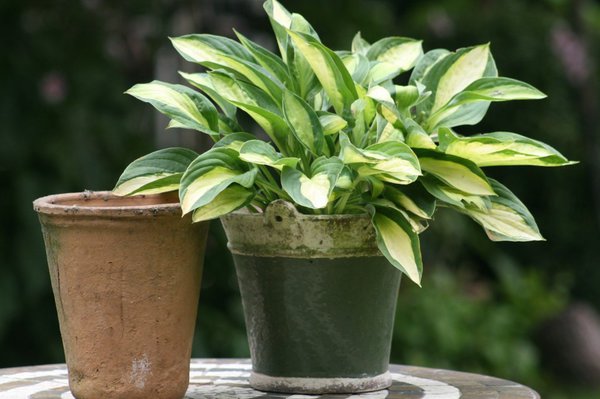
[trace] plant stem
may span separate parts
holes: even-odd
[[[261,174],[257,174],[257,179],[256,177],[255,183],[263,190],[266,199],[270,202],[274,201],[275,199],[279,199],[290,200],[289,196],[286,192],[279,188],[279,186],[275,181],[273,185],[266,177]]]
[[[355,189],[361,179],[357,178],[352,184],[347,193],[343,194],[338,200],[335,207],[335,213],[338,214],[344,213],[343,212],[349,199],[354,192]]]
[[[279,186],[279,185],[268,168],[264,165],[257,165],[259,169],[265,176],[270,183],[275,186]]]
[[[310,175],[311,165],[305,150],[303,148],[300,153],[301,163],[302,161],[303,172],[308,176]]]

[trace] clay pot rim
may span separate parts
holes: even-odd
[[[44,196],[37,199],[33,202],[33,209],[40,214],[57,215],[100,216],[119,217],[173,215],[182,213],[181,208],[175,193],[155,194],[124,197],[115,195],[110,191],[87,191],[81,192],[63,193]],[[108,205],[85,205],[89,202],[102,201]]]
[[[324,222],[332,221],[355,220],[370,220],[371,216],[367,212],[363,213],[325,214],[306,214],[299,212],[294,203],[281,199],[276,199],[267,205],[265,211],[258,209],[256,213],[252,213],[246,208],[242,208],[219,217],[221,218],[237,218],[264,219],[269,219],[278,216],[286,215],[297,220],[304,220]]]

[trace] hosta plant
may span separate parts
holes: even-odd
[[[194,222],[216,218],[246,206],[252,212],[259,212],[276,199],[288,200],[305,214],[370,214],[380,249],[390,262],[420,285],[422,266],[418,234],[426,228],[437,206],[451,208],[477,221],[493,241],[530,241],[543,239],[530,212],[508,188],[485,175],[484,168],[508,165],[560,166],[571,163],[549,145],[516,133],[501,131],[463,136],[458,127],[480,123],[492,102],[545,98],[543,93],[526,83],[499,75],[488,43],[451,51],[439,48],[424,53],[420,40],[396,36],[369,43],[358,33],[351,42],[350,50],[334,51],[323,44],[314,28],[300,14],[290,13],[277,1],[269,0],[263,5],[271,22],[278,48],[279,56],[235,31],[238,40],[206,34],[193,34],[171,39],[176,50],[188,61],[201,65],[199,73],[180,73],[190,86],[155,81],[133,86],[127,93],[154,106],[157,110],[171,118],[170,127],[194,129],[211,137],[216,144],[202,155],[185,148],[165,148],[137,159],[126,168],[113,191],[121,196],[178,190],[183,214],[192,213]],[[256,123],[243,127],[240,112]]]

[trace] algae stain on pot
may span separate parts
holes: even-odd
[[[143,389],[145,386],[146,380],[148,376],[151,372],[151,363],[148,358],[146,354],[144,354],[141,359],[133,359],[132,363],[130,375],[130,381],[136,388]]]

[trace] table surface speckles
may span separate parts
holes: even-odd
[[[266,393],[253,390],[247,383],[251,368],[249,359],[193,359],[191,363],[190,378],[190,385],[185,398],[190,399],[237,398],[242,399],[267,398],[314,399],[323,398],[372,399],[540,399],[538,394],[528,387],[509,381],[482,375],[437,369],[396,365],[390,367],[394,384],[387,390],[357,395],[298,395]],[[74,399],[68,388],[66,365],[62,364],[54,365],[36,366],[5,369],[0,369],[0,399]]]

